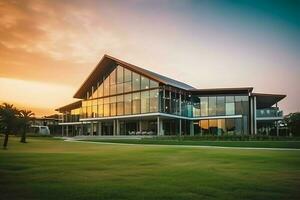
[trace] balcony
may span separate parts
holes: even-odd
[[[257,109],[256,113],[256,117],[259,118],[273,118],[275,119],[284,117],[283,116],[283,111],[280,110],[276,107],[270,107],[272,108],[258,109]]]

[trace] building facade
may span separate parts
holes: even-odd
[[[100,62],[75,94],[74,97],[80,100],[57,109],[62,115],[62,121],[60,124],[63,136],[90,135],[204,135],[210,134],[215,135],[268,134],[278,134],[278,121],[284,117],[276,104],[286,96],[284,95],[253,93],[253,87],[235,88],[203,89],[197,89],[184,83],[175,80],[133,65],[107,55],[104,55]]]

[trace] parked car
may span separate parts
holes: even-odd
[[[46,135],[50,135],[50,131],[48,126],[34,125],[31,126],[31,131],[29,131],[35,134]]]

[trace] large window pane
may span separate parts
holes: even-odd
[[[108,96],[109,94],[109,78],[108,77],[104,80],[103,85],[104,83],[104,93],[103,91],[104,95],[104,96]]]
[[[123,91],[123,85],[124,87],[123,83],[119,83],[118,85],[117,83],[117,93],[119,94],[123,93],[124,89]]]
[[[132,89],[133,91],[140,90],[140,75],[136,73],[133,72],[132,75]]]
[[[102,82],[98,88],[98,97],[102,97],[103,95],[103,84]]]
[[[209,128],[208,130],[209,127],[208,120],[201,120],[199,123],[201,131],[201,134],[204,135],[209,134]]]
[[[119,66],[117,68],[117,81],[118,85],[119,83],[123,83],[124,81],[123,67]]]
[[[98,99],[98,115],[99,117],[103,117],[103,99]]]
[[[201,111],[201,116],[208,116],[208,97],[200,97]]]
[[[149,111],[149,91],[143,91],[145,92],[141,92],[141,113],[148,113]]]
[[[129,82],[125,82],[124,85],[124,92],[126,93],[127,92],[131,92],[132,90],[132,86],[131,81]]]
[[[124,113],[124,105],[123,107],[124,104],[123,99],[123,95],[119,95],[118,97],[117,95],[117,115],[123,115]]]
[[[116,96],[112,96],[114,97],[110,97],[110,116],[115,116],[116,114]]]
[[[116,69],[115,69],[111,72],[110,77],[110,84],[112,85],[116,84]]]
[[[141,87],[142,91],[144,89],[149,89],[149,79],[145,77],[141,76]]]
[[[242,134],[242,118],[239,118],[235,119],[235,134],[239,135]]]
[[[217,99],[217,115],[225,115],[225,97],[223,96],[218,96]]]
[[[132,74],[131,71],[125,68],[124,69],[124,82],[127,82],[132,80],[132,76],[131,78]]]
[[[159,86],[158,82],[151,80],[150,81],[150,88],[154,88],[159,87]]]
[[[209,97],[209,116],[215,116],[216,114],[216,97],[211,97],[213,96]]]
[[[217,120],[218,126],[217,135],[220,136],[222,135],[226,132],[225,119],[219,119]]]
[[[116,88],[117,90],[116,85],[117,84],[112,84],[114,85],[110,85],[110,95],[112,95],[116,94]]]
[[[103,101],[103,113],[105,117],[110,115],[110,111],[109,98],[104,98]]]
[[[226,109],[226,115],[233,115],[235,114],[235,110],[234,97],[232,96],[226,96],[226,107],[225,105]]]
[[[226,131],[228,135],[233,135],[235,131],[235,120],[233,119],[226,119],[225,124],[226,122]]]
[[[131,106],[132,100],[132,96],[131,94],[128,94],[124,95],[124,114],[126,115],[130,115],[131,113],[132,104]]]
[[[215,135],[217,135],[218,131],[218,125],[217,120],[209,120],[209,128],[210,134]]]
[[[141,110],[141,105],[140,92],[136,92],[138,93],[133,93],[132,96],[132,114],[139,114]]]
[[[149,96],[150,100],[150,105],[149,112],[158,112],[158,101],[159,93],[158,89],[154,89],[156,90],[150,90],[150,96],[149,94],[150,98]]]

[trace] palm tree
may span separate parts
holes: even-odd
[[[8,148],[7,147],[9,135],[15,127],[15,126],[17,122],[17,118],[18,110],[12,105],[14,104],[2,103],[4,104],[0,105],[0,125],[1,127],[4,131],[5,136],[3,146],[4,149]]]
[[[27,129],[31,120],[34,115],[34,113],[32,111],[28,110],[21,110],[19,111],[21,126],[23,126],[23,131],[20,142],[22,143],[26,143],[26,137]]]

